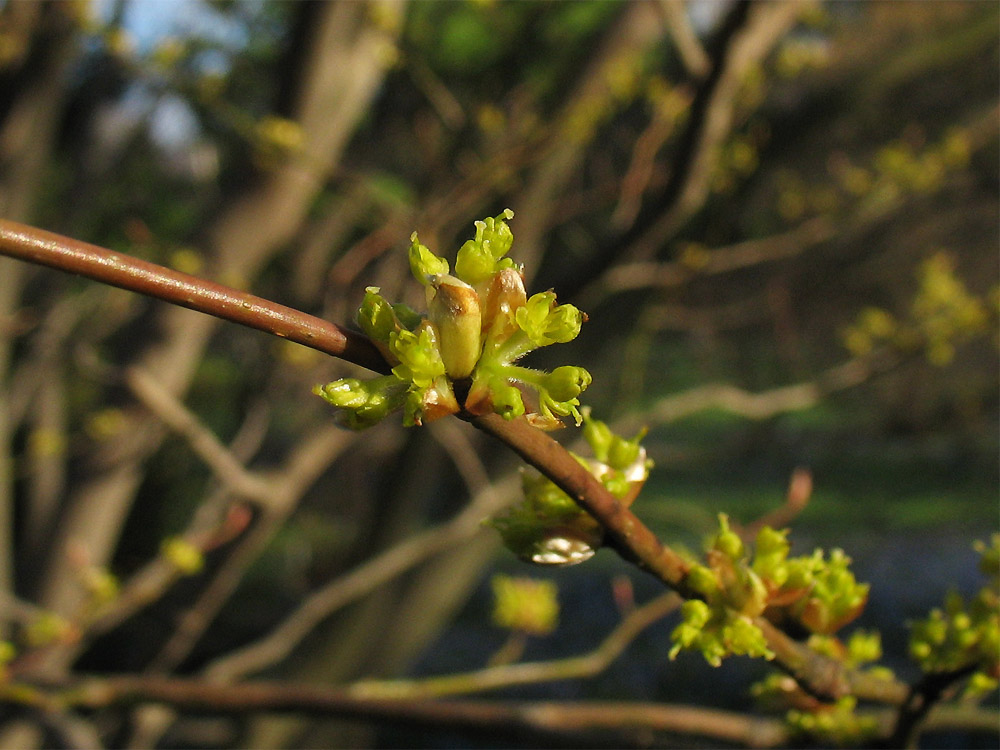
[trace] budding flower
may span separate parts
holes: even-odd
[[[567,365],[556,368],[553,372],[545,377],[544,386],[549,392],[553,399],[560,402],[567,402],[578,397],[592,382],[592,376],[585,368]]]
[[[738,535],[730,529],[728,515],[721,513],[719,515],[719,522],[720,530],[713,543],[713,548],[723,554],[733,562],[737,562],[743,557],[745,549],[742,541]]]
[[[544,292],[533,295],[525,304],[515,312],[516,322],[536,347],[546,346],[553,343],[566,343],[576,338],[584,320],[584,314],[573,305],[555,305],[556,295],[552,292]]]
[[[447,374],[454,379],[469,377],[481,354],[481,318],[479,297],[470,285],[451,275],[443,274],[430,276],[429,299],[429,319],[437,330],[441,354]]]
[[[449,274],[449,266],[446,260],[435,255],[425,246],[419,243],[417,234],[415,231],[411,236],[411,246],[409,252],[409,260],[411,271],[418,282],[424,285],[429,284],[429,276]]]

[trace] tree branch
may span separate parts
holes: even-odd
[[[302,312],[236,289],[195,277],[120,253],[15,222],[0,219],[0,254],[79,275],[114,286],[149,296],[275,335],[379,372],[388,372],[388,367],[376,348],[364,336]]]
[[[630,612],[605,638],[597,648],[588,653],[563,659],[497,665],[463,673],[408,680],[377,680],[356,682],[347,687],[351,695],[367,698],[437,698],[448,695],[462,695],[520,685],[588,677],[598,674],[614,661],[641,632],[676,609],[681,599],[671,591]]]
[[[616,701],[575,702],[395,699],[358,697],[343,688],[273,682],[258,682],[224,686],[190,678],[120,677],[86,677],[34,685],[21,683],[0,688],[0,701],[44,710],[73,708],[92,710],[157,703],[201,713],[237,715],[288,712],[404,726],[443,727],[496,736],[539,738],[602,738],[613,746],[649,746],[649,732],[762,748],[786,746],[793,739],[781,720],[755,718],[739,713],[680,705]],[[992,709],[940,706],[932,710],[923,729],[951,729],[995,733],[1000,715]],[[891,727],[891,711],[868,712],[878,720],[881,727]]]

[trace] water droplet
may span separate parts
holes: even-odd
[[[539,544],[536,551],[531,557],[531,561],[539,564],[561,566],[578,564],[587,560],[595,554],[595,548],[581,539],[562,536],[553,536],[546,539]]]

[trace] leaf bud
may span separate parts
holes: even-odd
[[[437,329],[440,351],[447,374],[454,379],[464,378],[470,375],[478,360],[482,349],[481,334],[481,315],[478,295],[470,285],[451,275],[431,275],[428,291],[429,303],[429,319]]]
[[[516,268],[505,268],[494,274],[484,294],[484,298],[481,302],[482,310],[482,331],[485,339],[484,350],[490,350],[500,345],[518,330],[515,318],[515,311],[524,305],[527,299],[521,274]]]
[[[358,323],[362,330],[373,340],[387,344],[390,336],[398,327],[396,316],[390,303],[379,294],[379,287],[371,286],[366,288],[365,296],[358,311],[357,318]]]

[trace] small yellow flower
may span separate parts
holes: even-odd
[[[161,550],[165,558],[183,574],[192,575],[199,572],[204,564],[204,558],[202,552],[195,545],[180,537],[172,537],[164,540]]]
[[[556,585],[553,581],[495,575],[492,580],[494,599],[493,621],[501,627],[534,635],[545,635],[550,633],[557,627],[559,611]]]

